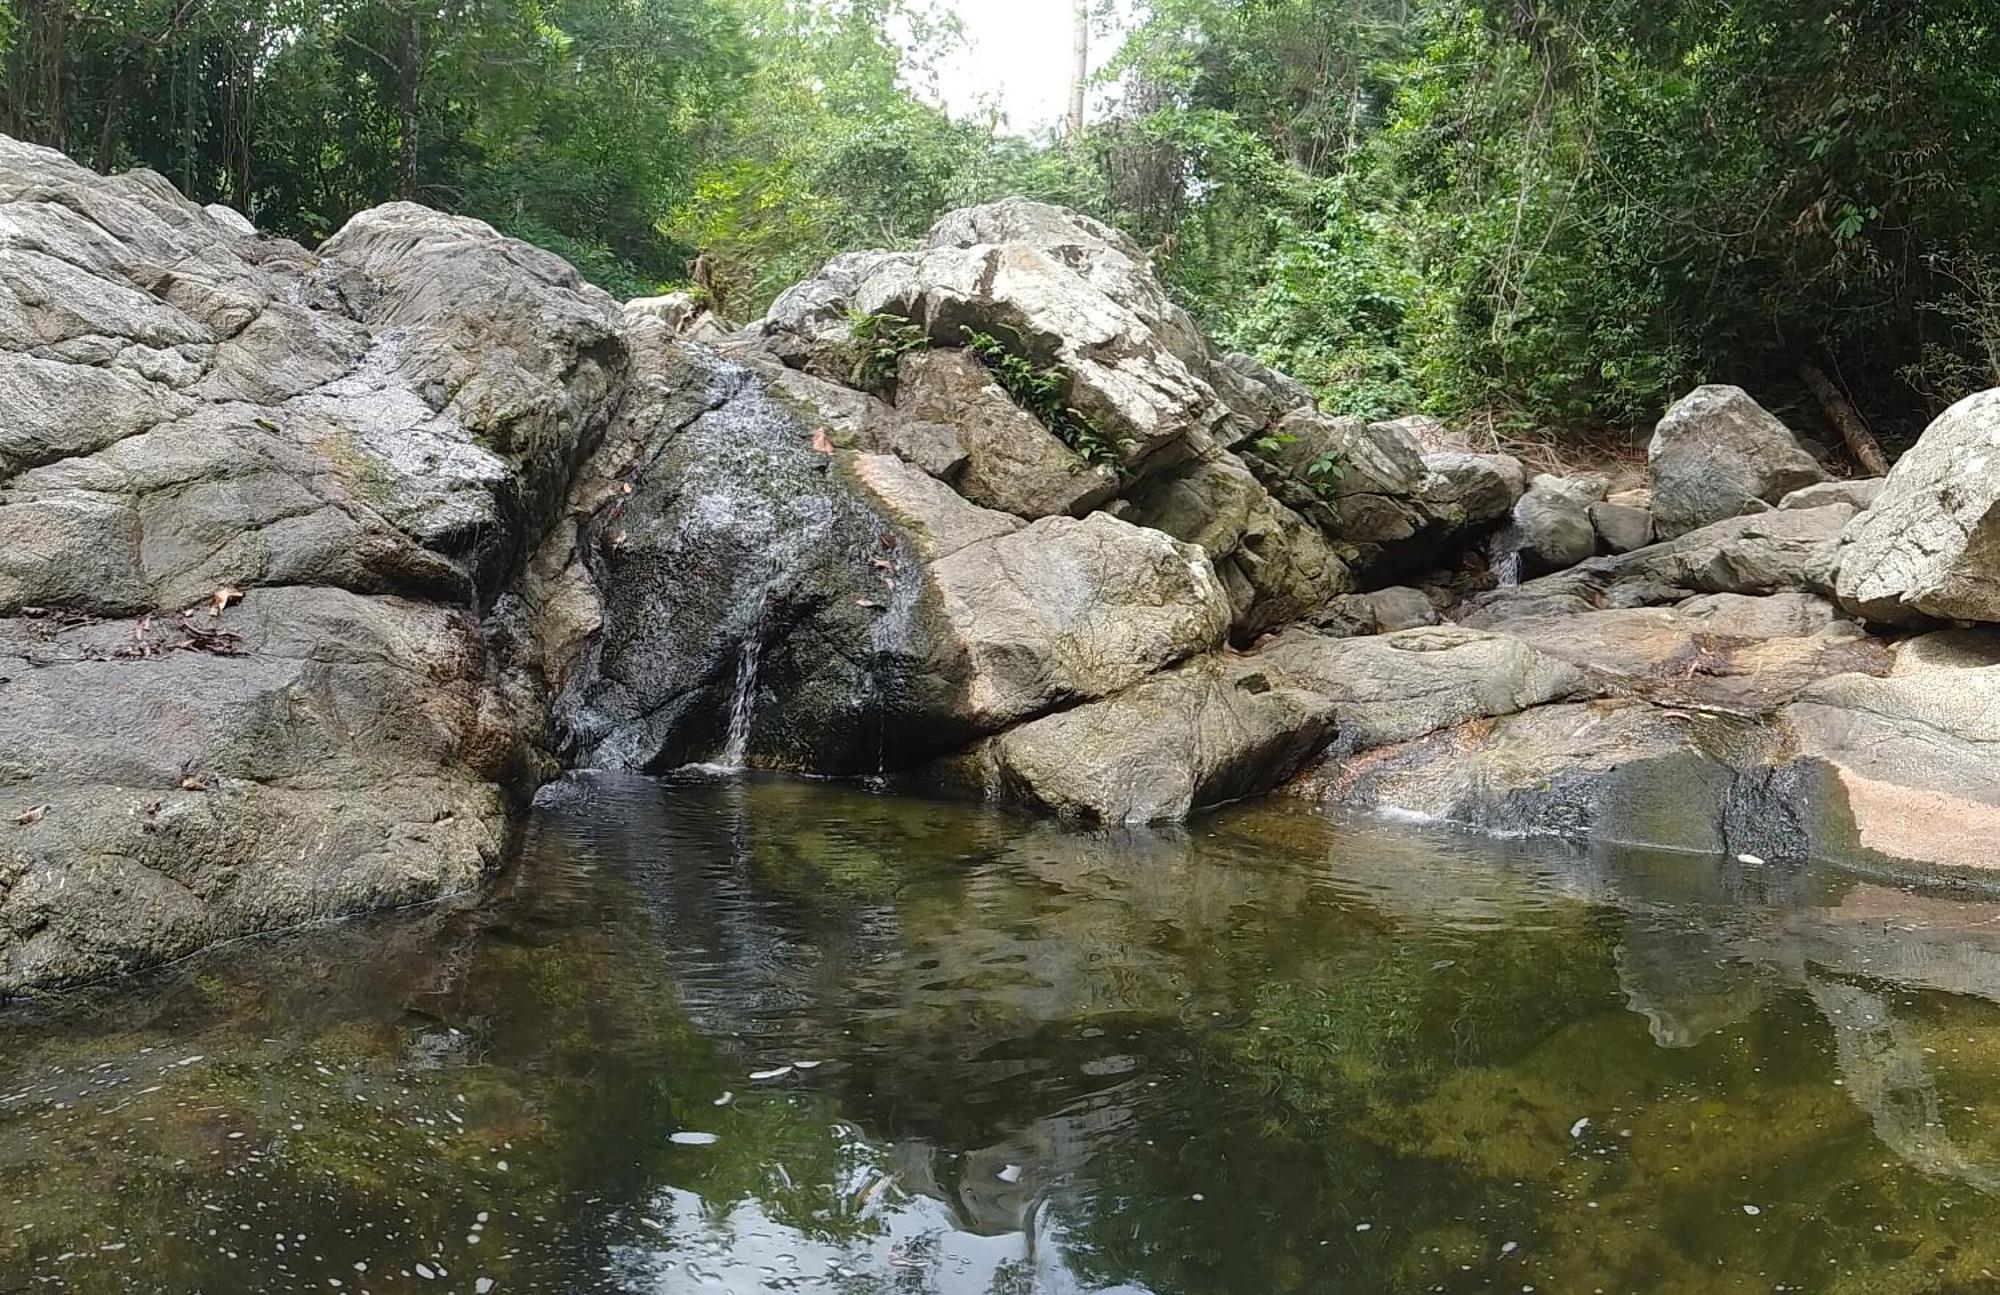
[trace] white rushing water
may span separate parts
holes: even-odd
[[[759,669],[762,647],[763,606],[761,598],[759,609],[740,648],[726,738],[722,750],[714,763],[719,769],[740,770],[745,767],[748,745],[755,717]]]

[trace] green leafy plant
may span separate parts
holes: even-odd
[[[1329,450],[1319,455],[1307,466],[1306,475],[1315,492],[1324,497],[1330,496],[1344,476],[1344,471],[1336,451]]]
[[[1275,432],[1262,435],[1252,441],[1252,449],[1261,457],[1272,458],[1281,453],[1284,448],[1296,442],[1297,438],[1293,433]]]
[[[967,348],[992,372],[997,383],[1017,402],[1088,463],[1115,466],[1119,460],[1117,447],[1091,419],[1066,403],[1071,376],[1062,366],[1038,366],[1017,346],[1010,346],[995,335],[964,327]]]
[[[850,316],[850,338],[854,349],[848,383],[858,389],[881,394],[893,385],[900,359],[903,355],[926,348],[930,342],[926,330],[906,317],[888,313],[855,313]]]

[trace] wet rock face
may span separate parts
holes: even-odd
[[[656,771],[708,760],[837,773],[872,771],[886,745],[899,748],[909,737],[897,720],[905,707],[933,711],[910,696],[911,688],[953,691],[948,677],[926,676],[911,655],[912,627],[920,617],[920,581],[901,534],[846,481],[833,454],[812,449],[810,429],[748,372],[648,327],[633,332],[635,382],[577,493],[571,529],[553,541],[574,548],[575,560],[560,579],[591,607],[592,630],[578,657],[557,672],[566,682],[554,705],[568,761],[590,767]],[[734,720],[741,749],[729,751]]]

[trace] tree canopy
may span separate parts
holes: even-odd
[[[740,317],[838,251],[908,243],[948,207],[1016,192],[1073,205],[1121,224],[1147,247],[1172,288],[1221,338],[1300,375],[1334,408],[1366,414],[1427,408],[1556,429],[1640,423],[1700,379],[1783,389],[1807,366],[1827,372],[1892,434],[2000,375],[2000,17],[1979,0],[1144,0],[1100,91],[1114,109],[1077,137],[1014,134],[993,116],[953,117],[932,92],[937,57],[957,38],[949,17],[923,0],[10,0],[1,16],[0,127],[105,168],[152,166],[197,200],[229,202],[264,227],[312,244],[358,209],[399,196],[474,215],[567,256],[600,285],[627,296],[686,280],[694,256],[706,253],[720,306]]]

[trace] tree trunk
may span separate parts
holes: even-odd
[[[120,123],[135,53],[121,51],[116,72],[108,92],[95,155],[95,169],[101,173],[109,173],[117,160],[117,148]]]
[[[1799,375],[1822,408],[1827,418],[1839,432],[1855,462],[1872,476],[1886,476],[1890,466],[1878,442],[1855,409],[1820,366],[1808,363],[1800,366]]]
[[[399,113],[399,161],[398,196],[406,200],[414,198],[417,190],[419,95],[422,53],[416,10],[412,7],[405,10],[402,37],[398,54],[400,90]]]
[[[1089,0],[1074,0],[1072,68],[1066,129],[1071,139],[1080,139],[1085,126],[1087,81],[1089,73]]]

